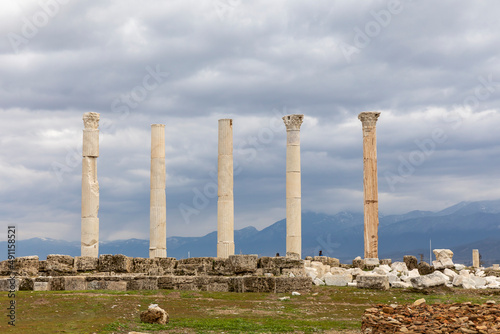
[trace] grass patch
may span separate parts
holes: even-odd
[[[428,303],[459,303],[464,302],[483,303],[487,300],[494,300],[500,304],[500,291],[484,290],[441,289],[421,291],[406,289],[392,289],[388,291],[379,291],[359,289],[348,287],[315,287],[309,292],[296,297],[289,294],[206,292],[160,290],[132,291],[51,291],[45,292],[21,291],[16,293],[16,327],[8,327],[5,316],[0,323],[0,333],[85,333],[108,333],[123,334],[131,331],[180,333],[187,331],[198,333],[217,333],[223,331],[227,333],[253,332],[251,333],[322,332],[333,329],[337,331],[359,329],[362,313],[373,304],[410,304],[421,298],[425,298]],[[152,303],[157,304],[169,312],[170,322],[165,326],[145,324],[140,323],[139,314]],[[10,300],[6,292],[0,292],[0,307],[5,310]],[[289,296],[290,300],[282,301],[278,300],[284,296]]]

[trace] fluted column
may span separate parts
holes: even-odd
[[[166,181],[165,152],[165,125],[161,124],[151,124],[151,161],[150,184],[150,239],[149,258],[167,257],[166,244],[166,193],[165,195]]]
[[[378,212],[378,190],[377,167],[376,134],[376,123],[381,112],[361,112],[358,116],[362,123],[363,137],[363,149],[364,177],[363,179],[364,189],[364,255],[365,259],[378,259],[378,227],[379,223]]]
[[[234,255],[234,210],[233,187],[233,146],[232,119],[220,119],[219,124],[218,153],[218,204],[217,257],[226,258],[230,255]]]
[[[290,257],[301,258],[301,179],[300,156],[300,127],[303,121],[304,115],[294,114],[283,117],[287,132],[286,172],[286,256]]]
[[[83,115],[84,126],[83,135],[82,162],[82,187],[81,210],[81,256],[88,256],[97,258],[99,253],[99,220],[98,216],[99,204],[99,186],[97,178],[97,158],[99,155],[99,130],[98,130],[100,114],[93,112],[88,112]]]

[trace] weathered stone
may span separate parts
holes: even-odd
[[[177,276],[193,276],[200,275],[206,273],[207,268],[202,264],[188,263],[178,263],[177,267],[174,270],[174,274]]]
[[[34,291],[50,291],[50,286],[48,282],[34,282],[33,292]]]
[[[412,270],[416,268],[418,268],[418,261],[416,257],[411,255],[405,255],[403,259],[408,269],[408,270]]]
[[[98,267],[98,258],[93,257],[89,256],[76,256],[74,259],[74,266],[77,271],[84,272],[89,272],[96,271]]]
[[[392,260],[390,259],[381,259],[380,262],[381,265],[386,265],[391,266],[392,262]]]
[[[353,267],[358,268],[362,268],[364,264],[364,262],[362,258],[358,256],[354,260],[353,258],[352,265]]]
[[[148,310],[141,312],[140,317],[141,322],[155,324],[159,324],[163,325],[169,322],[169,317],[168,313],[157,305],[155,304],[151,304],[148,308]]]
[[[21,282],[19,278],[3,278],[1,279],[0,280],[0,291],[19,291],[20,284]]]
[[[331,267],[338,267],[340,266],[340,262],[339,259],[325,256],[316,256],[312,259],[315,261],[317,261],[323,263],[324,265],[328,265]]]
[[[70,275],[76,273],[76,270],[74,264],[74,258],[68,255],[49,254],[47,257],[45,269],[49,275],[54,276],[58,276],[70,274]]]
[[[407,275],[408,269],[406,265],[406,263],[402,262],[394,262],[393,264],[392,262],[391,268],[393,271]]]
[[[294,291],[298,291],[304,293],[310,291],[312,286],[310,277],[297,277],[293,278],[289,277],[275,277],[274,279],[276,283],[276,288],[274,292],[277,293],[288,293]]]
[[[141,277],[137,277],[127,282],[126,290],[157,290],[158,288],[158,278],[154,277],[143,278]]]
[[[132,269],[132,263],[131,258],[121,254],[113,255],[106,254],[99,256],[98,264],[98,270],[101,272],[107,272],[126,273],[130,273]]]
[[[144,273],[148,275],[152,275],[156,276],[163,275],[164,271],[159,262],[160,258],[156,257],[157,258],[132,258],[132,268],[131,272],[136,273]]]
[[[391,287],[394,288],[404,288],[402,289],[410,288],[412,287],[411,283],[409,283],[397,281],[390,283]]]
[[[22,291],[30,291],[34,290],[34,285],[35,279],[33,278],[25,277],[21,277],[20,279],[19,290]]]
[[[445,285],[447,281],[440,272],[435,272],[431,274],[418,277],[413,277],[410,281],[413,287],[419,289],[427,288],[437,286]]]
[[[218,275],[231,276],[235,274],[233,270],[233,267],[231,266],[228,258],[214,258],[213,261],[212,272],[211,270],[210,275]]]
[[[326,273],[324,277],[325,284],[328,286],[346,286],[349,284],[348,283],[352,282],[352,275],[348,274],[347,273],[343,274],[334,275],[330,273]]]
[[[172,274],[177,265],[178,261],[175,258],[169,257],[165,258],[159,258],[158,261],[159,266],[162,270],[164,275],[165,274]]]
[[[61,291],[65,290],[65,281],[64,277],[49,277],[49,283],[50,291]]]
[[[452,260],[453,256],[453,252],[451,250],[447,249],[434,249],[433,252],[436,257],[436,261],[433,261],[433,265],[436,270],[439,270],[447,268],[453,268],[454,264]]]
[[[418,265],[418,270],[421,276],[422,275],[427,275],[433,273],[435,269],[425,261],[421,261]]]
[[[257,270],[258,255],[229,255],[229,262],[232,267],[235,274],[248,274],[253,273]]]
[[[301,276],[306,274],[304,269],[305,261],[299,259],[295,259],[287,257],[262,257],[258,259],[257,265],[258,267],[264,269],[264,272],[272,273],[273,275],[278,276],[282,274],[283,269],[296,269],[293,273],[302,273]]]
[[[87,282],[85,277],[77,276],[71,276],[69,277],[64,277],[64,289],[68,291],[74,291],[87,290]]]
[[[9,276],[12,271],[11,264],[15,265],[14,266],[14,272],[19,276],[37,276],[39,271],[39,260],[38,256],[28,256],[24,257],[19,257],[15,259],[11,262],[8,260],[1,262],[0,271],[0,276]]]
[[[92,280],[87,282],[87,289],[90,290],[104,290],[123,291],[127,291],[127,282],[125,281],[114,281],[96,280]]]
[[[384,290],[388,290],[390,287],[388,279],[388,277],[384,275],[358,275],[356,278],[357,287],[360,288],[373,289]]]
[[[317,277],[313,280],[313,284],[318,285],[318,286],[325,285],[325,282],[321,279]]]
[[[458,275],[457,273],[450,269],[446,268],[447,269],[444,269],[443,273],[447,276],[448,276],[451,281],[455,278],[454,277]]]

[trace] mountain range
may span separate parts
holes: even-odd
[[[379,216],[379,258],[390,258],[394,261],[402,260],[404,255],[414,255],[428,262],[431,248],[450,248],[455,254],[453,259],[455,263],[472,264],[472,249],[478,249],[485,266],[500,262],[500,199],[491,201],[462,202],[438,212],[424,211],[413,211],[405,214],[384,216]],[[363,213],[342,212],[332,215],[309,212],[302,212],[302,257],[317,255],[321,249],[323,255],[338,258],[344,263],[349,263],[357,256],[363,257]],[[251,226],[235,231],[235,254],[257,254],[261,256],[273,256],[277,253],[285,255],[286,221],[283,219],[259,231]],[[215,231],[204,236],[196,237],[167,237],[167,252],[169,257],[181,258],[209,256],[216,257],[217,232]],[[34,238],[17,241],[17,256],[37,255],[44,260],[47,254],[64,254],[75,256],[80,255],[80,243],[43,238]],[[126,240],[104,241],[100,242],[100,254],[122,254],[134,257],[148,257],[149,240],[130,239]],[[7,249],[6,242],[1,241],[0,249]],[[1,252],[0,260],[6,260],[6,252]]]

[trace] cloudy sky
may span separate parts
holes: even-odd
[[[301,130],[303,210],[334,214],[342,210],[361,211],[363,203],[361,122],[356,118],[361,111],[381,111],[377,127],[380,214],[402,213],[413,210],[439,210],[463,200],[500,199],[500,3],[493,1],[279,1],[206,0],[148,1],[1,0],[0,9],[0,219],[4,240],[7,225],[18,225],[18,238],[45,237],[79,241],[80,229],[82,114],[91,111],[101,114],[98,176],[101,192],[99,213],[101,240],[149,237],[150,124],[166,123],[167,211],[168,236],[197,236],[216,230],[217,119],[233,118],[235,173],[235,229],[251,225],[260,229],[285,217],[285,172],[286,130],[280,117],[297,112],[306,115]]]

